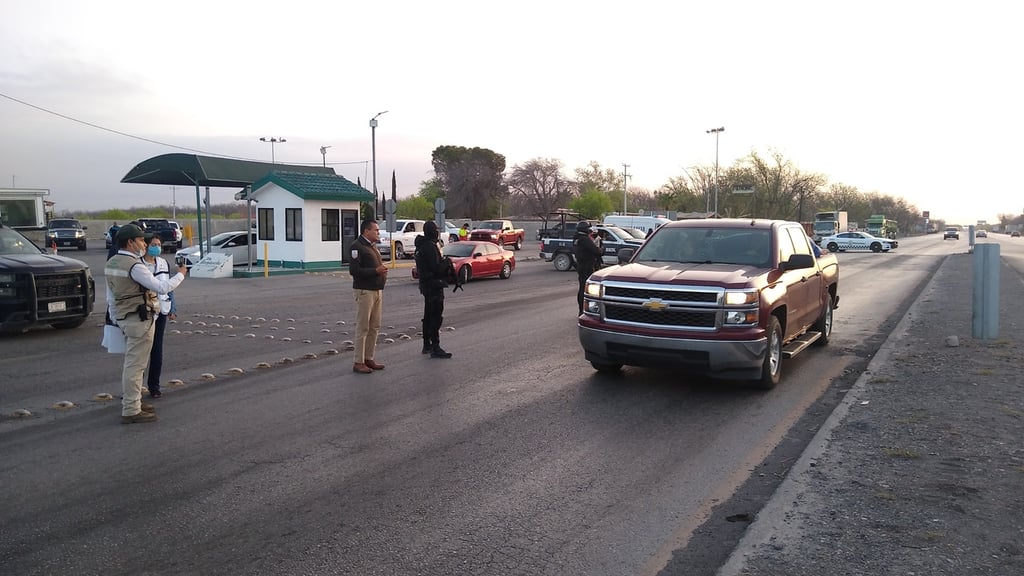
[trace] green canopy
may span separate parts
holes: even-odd
[[[335,175],[334,168],[309,165],[294,165],[271,163],[177,153],[173,153],[153,157],[138,164],[122,178],[121,182],[125,183],[211,187],[244,187],[252,184],[272,171],[284,171]]]

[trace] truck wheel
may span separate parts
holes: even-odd
[[[782,331],[778,319],[773,315],[770,321],[768,333],[767,346],[762,367],[762,373],[760,379],[755,382],[757,388],[764,390],[769,390],[775,387],[779,382],[781,378],[782,346]]]
[[[87,243],[85,242],[83,242],[78,248],[79,251],[83,251],[87,250]]]
[[[569,271],[572,267],[573,261],[571,255],[564,252],[554,254],[553,263],[556,270],[564,272]]]
[[[401,242],[396,242],[394,252],[393,259],[395,260],[404,259],[406,256],[403,246]]]
[[[606,374],[616,373],[620,371],[623,365],[619,364],[607,364],[595,362],[591,362],[592,367],[598,372]]]
[[[837,243],[833,242],[832,242],[827,245],[827,249],[831,252],[835,252],[838,251],[838,247]]]
[[[815,346],[825,346],[829,343],[833,322],[833,316],[832,297],[830,293],[827,299],[826,307],[818,321],[813,326],[812,330],[819,332],[822,335],[814,343]]]
[[[873,252],[877,253],[881,251],[881,244],[877,242],[873,243],[872,243],[870,247],[872,252]]]
[[[460,284],[467,284],[471,277],[471,271],[469,265],[464,265],[459,269],[458,274]]]
[[[512,267],[510,261],[505,261],[502,266],[501,271],[498,278],[504,279],[508,279],[512,272]]]
[[[514,250],[518,251],[522,249],[523,245],[522,240],[521,238],[517,238],[514,245]]]

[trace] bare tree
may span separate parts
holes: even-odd
[[[521,197],[524,205],[529,213],[543,218],[556,208],[565,206],[571,200],[574,183],[562,174],[563,163],[555,159],[536,158],[513,167],[511,173],[506,177],[505,181],[513,197]]]

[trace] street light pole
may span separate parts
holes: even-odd
[[[388,111],[383,111],[378,113],[370,120],[371,134],[372,171],[373,180],[372,185],[376,204],[378,197],[376,182],[376,177],[377,173],[376,168],[375,141],[375,130],[378,124],[376,118]],[[380,212],[384,212],[383,202],[380,207],[381,208]]]
[[[623,163],[623,194],[623,215],[627,215],[627,187],[628,169],[630,165]]]
[[[724,131],[724,127],[711,129],[706,131],[706,133],[714,133],[716,138],[715,174],[714,187],[715,185],[714,206],[714,214],[718,217],[718,205],[719,183],[719,134]]]
[[[323,167],[326,167],[326,152],[331,146],[329,145],[325,145],[327,146],[322,146],[320,147],[320,151],[323,157]]]
[[[261,137],[259,141],[271,143],[272,151],[272,164],[276,164],[275,151],[275,143],[283,143],[287,141],[284,137]]]

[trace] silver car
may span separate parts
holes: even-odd
[[[249,265],[248,257],[249,251],[246,241],[246,231],[232,231],[218,234],[211,238],[212,250],[203,241],[203,254],[214,252],[227,254],[233,256],[234,266]],[[190,268],[200,260],[200,247],[199,244],[181,249],[176,252],[176,260],[180,261],[184,260],[185,265]],[[257,237],[255,231],[251,231],[249,242],[252,246],[254,261],[257,257],[256,252]]]

